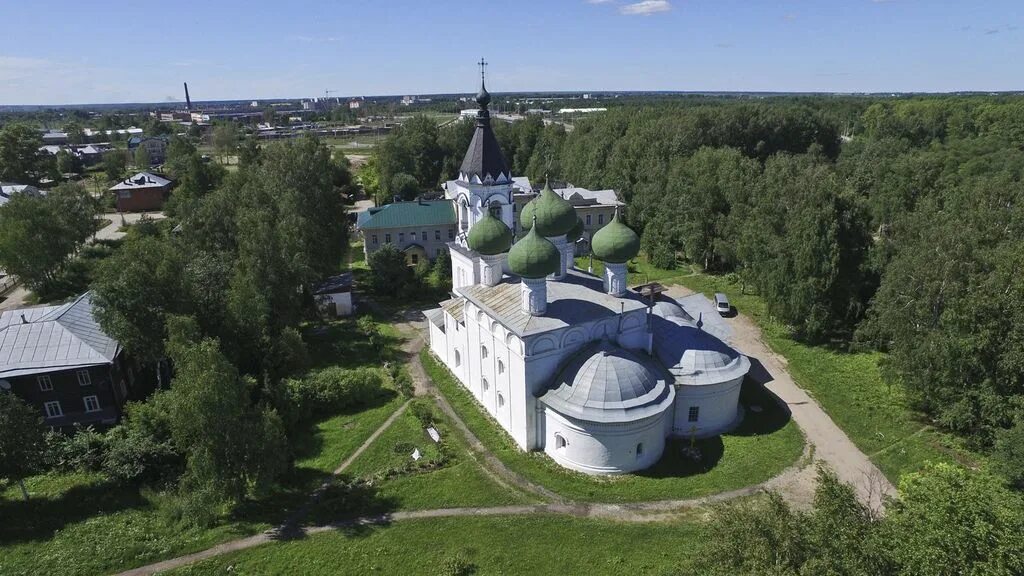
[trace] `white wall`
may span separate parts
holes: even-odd
[[[624,473],[647,468],[656,463],[662,455],[665,447],[665,419],[671,409],[646,419],[631,423],[619,424],[603,424],[582,422],[562,415],[549,407],[544,412],[544,452],[564,467],[590,474]],[[558,435],[565,439],[565,445],[559,448]],[[638,445],[642,446],[641,454],[637,454]]]
[[[739,411],[739,395],[743,380],[742,376],[736,379],[717,384],[701,385],[676,385],[675,413],[672,431],[675,436],[686,438],[693,436],[702,437],[717,435],[730,429],[736,424]],[[698,422],[688,422],[689,409],[692,405],[699,407]]]

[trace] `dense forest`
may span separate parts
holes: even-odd
[[[780,98],[766,101],[693,99],[617,108],[576,123],[569,132],[560,124],[544,125],[538,116],[511,125],[496,121],[495,131],[514,172],[539,180],[547,176],[591,188],[615,188],[627,203],[629,223],[641,232],[647,260],[663,269],[692,263],[714,273],[729,274],[764,298],[770,312],[806,342],[848,349],[870,348],[886,352],[883,369],[888,380],[905,388],[913,406],[941,427],[963,436],[974,449],[994,452],[1011,482],[1024,486],[1024,463],[1018,448],[1024,439],[1024,270],[1024,98],[1004,96],[943,96],[893,99],[845,98]],[[363,182],[383,197],[410,197],[437,189],[438,183],[453,176],[473,131],[471,121],[439,128],[424,117],[407,123],[378,149]]]

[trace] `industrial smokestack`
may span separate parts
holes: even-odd
[[[186,102],[186,111],[190,112],[191,110],[191,103],[188,90],[187,82],[184,82],[184,87]]]

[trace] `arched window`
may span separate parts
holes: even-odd
[[[497,398],[498,404],[498,408],[503,407],[505,402],[502,394],[498,393]]]
[[[469,226],[469,208],[464,199],[460,204],[460,227],[462,231],[468,230]]]
[[[635,454],[636,452],[636,458],[639,459],[643,456],[643,444],[639,442],[636,446]]]
[[[455,366],[458,367],[461,365],[461,358],[460,354],[458,350],[454,350],[454,356]]]
[[[503,374],[505,368],[502,360],[498,359],[497,366],[498,374]]]
[[[555,446],[556,450],[563,449],[566,447],[567,443],[564,437],[560,434],[556,433],[554,437],[555,439]]]
[[[481,346],[481,358],[483,359],[487,359],[488,357],[488,350],[486,346]]]
[[[482,381],[482,390],[485,392],[489,390],[489,384],[486,378],[482,378],[481,383]]]
[[[491,215],[500,220],[502,217],[502,204],[496,201],[490,202],[489,209]]]

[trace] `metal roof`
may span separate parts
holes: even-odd
[[[408,202],[398,202],[368,209],[360,213],[357,219],[357,225],[361,230],[450,225],[456,222],[454,209],[451,200],[441,200],[427,201],[421,200]]]
[[[520,278],[516,277],[505,277],[502,282],[492,287],[481,284],[460,288],[461,294],[511,331],[521,337],[594,321],[646,307],[639,297],[631,294],[621,298],[604,293],[602,279],[573,269],[569,270],[563,281],[547,281],[547,308],[544,315],[533,316],[522,311]]]
[[[750,369],[750,360],[711,334],[679,317],[663,318],[659,316],[652,316],[654,350],[655,355],[675,378],[678,384],[687,385],[706,385],[726,382],[745,375]]]
[[[112,363],[120,350],[120,344],[102,331],[94,317],[90,293],[85,293],[73,301],[63,305],[9,310],[0,313],[0,377],[10,377]]]
[[[331,294],[351,291],[353,280],[353,274],[349,272],[344,273],[329,277],[317,285],[313,289],[313,294],[318,295]]]
[[[475,176],[484,182],[488,177],[493,181],[497,181],[503,176],[507,179],[511,179],[511,173],[491,126],[489,112],[483,105],[476,115],[476,127],[471,141],[460,168],[460,175],[468,180]]]
[[[171,183],[170,180],[159,175],[148,172],[139,172],[133,176],[124,180],[113,186],[109,190],[113,191],[126,190],[132,190],[150,188],[157,188],[165,186]]]
[[[554,191],[567,200],[575,207],[597,205],[615,206],[624,205],[619,200],[615,190],[609,189],[594,191],[584,188],[570,186],[566,188],[556,188]]]
[[[607,340],[592,343],[570,357],[551,386],[540,398],[543,403],[560,413],[581,420],[596,422],[617,423],[638,421],[662,413],[672,405],[675,393],[670,376],[650,357],[620,348]]]
[[[462,322],[464,317],[464,308],[465,298],[459,297],[440,302],[441,308],[458,322]]]
[[[25,194],[33,196],[39,196],[43,194],[39,189],[32,185],[28,185],[9,183],[0,183],[0,205],[6,204],[14,194]]]

